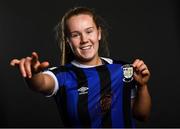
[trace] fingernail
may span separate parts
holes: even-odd
[[[26,77],[26,74],[23,74],[23,77]]]

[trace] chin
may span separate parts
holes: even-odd
[[[81,57],[80,60],[83,61],[87,62],[92,60],[94,58],[92,57],[85,57],[87,58]]]
[[[96,57],[94,56],[82,56],[77,58],[80,59],[78,60],[85,62],[87,62],[92,60]]]

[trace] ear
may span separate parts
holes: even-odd
[[[98,30],[98,40],[101,40],[101,27],[99,27]]]

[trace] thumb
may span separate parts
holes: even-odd
[[[49,62],[45,61],[41,63],[38,68],[38,71],[41,71],[45,69],[49,66]]]
[[[35,52],[32,52],[32,57],[31,55],[32,59],[32,65],[34,69],[34,71],[33,69],[34,73],[38,73],[38,72],[42,71],[49,66],[49,62],[45,61],[41,63],[40,63],[39,59],[39,55]]]
[[[133,76],[136,81],[140,80],[139,79],[138,73],[134,72],[134,76]]]

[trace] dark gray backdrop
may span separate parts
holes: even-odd
[[[85,0],[63,0],[49,1],[39,0],[35,1],[19,0],[0,0],[0,72],[1,70],[0,79],[1,84],[0,87],[0,127],[62,127],[61,120],[57,110],[55,102],[52,98],[46,98],[40,94],[31,91],[24,82],[20,75],[18,70],[9,66],[10,60],[15,57],[20,58],[31,54],[32,50],[38,52],[40,56],[40,60],[47,60],[51,62],[51,66],[58,64],[59,58],[59,50],[54,39],[54,34],[53,30],[58,21],[67,10],[72,7],[81,5],[93,8],[105,19],[109,26],[109,37],[111,53],[112,58],[121,59],[131,62],[136,58],[143,59],[147,65],[148,65],[152,75],[149,84],[149,88],[152,98],[153,106],[151,116],[149,122],[145,123],[137,122],[138,127],[180,127],[180,84],[179,80],[180,68],[179,66],[180,62],[179,25],[179,2],[170,0],[159,0],[141,1],[129,0],[125,1]]]

